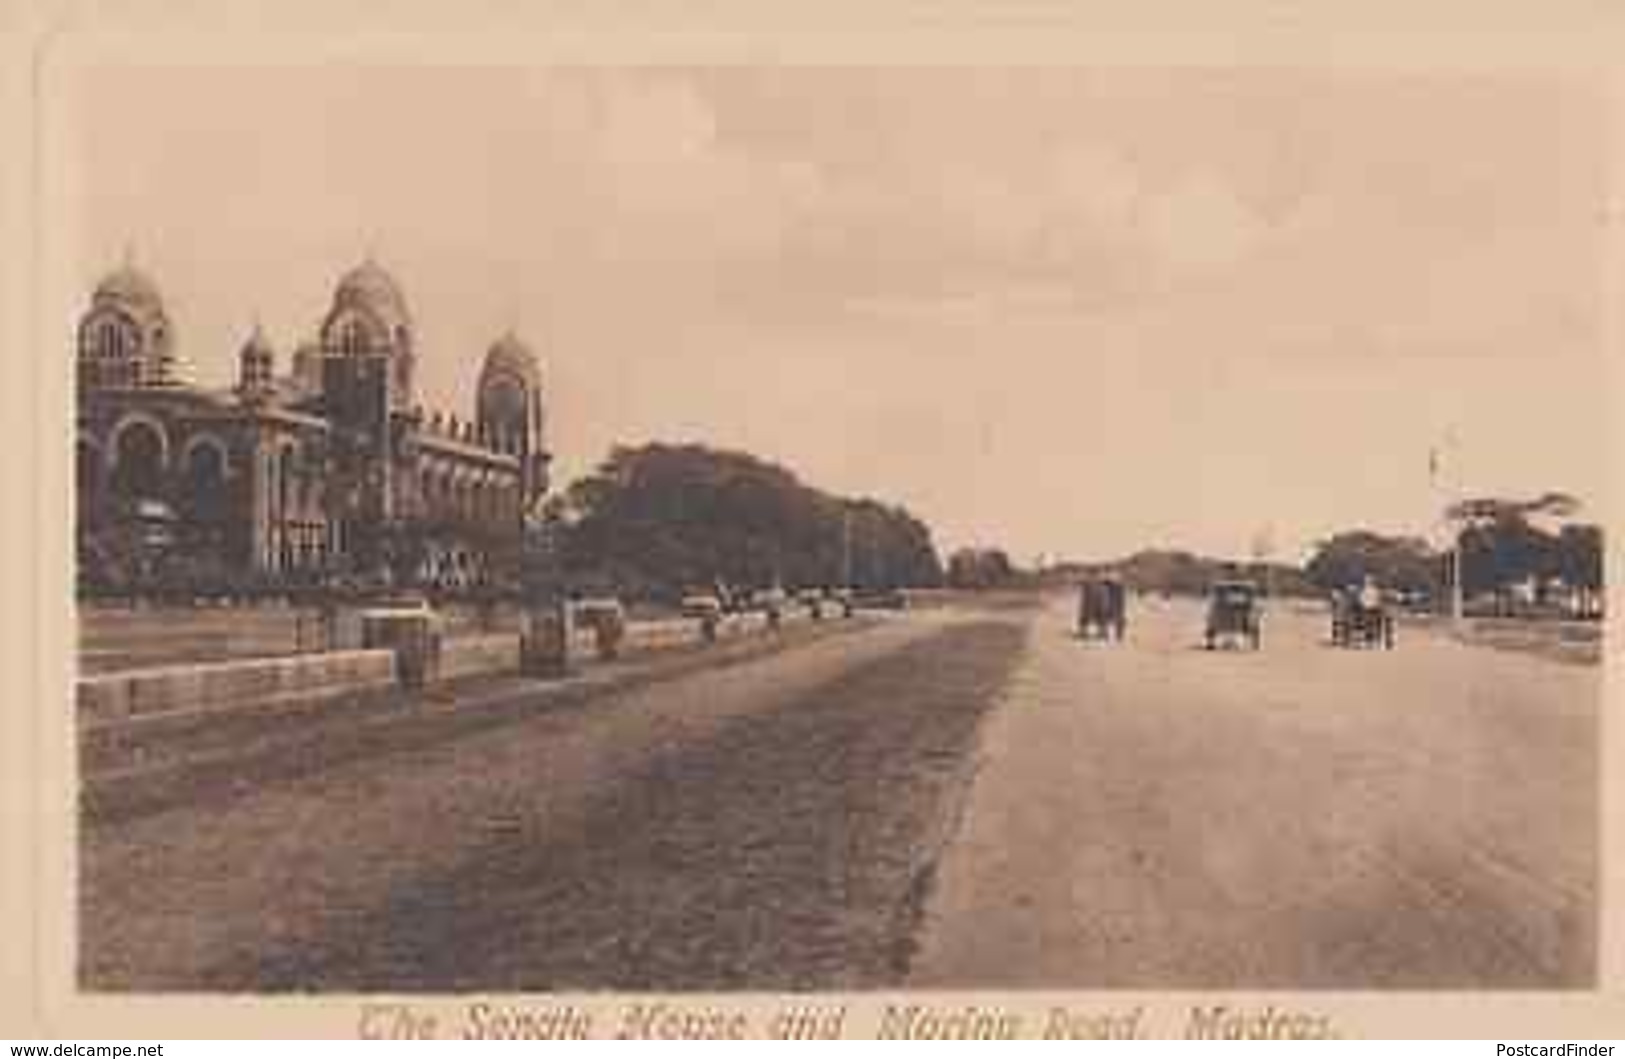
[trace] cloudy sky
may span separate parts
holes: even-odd
[[[942,543],[1000,542],[1019,554],[1100,556],[1156,542],[1239,554],[1265,532],[1283,555],[1340,526],[1426,531],[1440,506],[1427,455],[1445,445],[1445,486],[1479,492],[1571,491],[1598,501],[1603,480],[1603,225],[1606,195],[1605,101],[1586,85],[1536,77],[1257,70],[824,68],[624,69],[303,68],[227,69],[106,67],[88,75],[83,95],[84,286],[132,250],[165,291],[184,359],[199,382],[225,383],[256,316],[285,352],[315,332],[337,275],[370,253],[400,279],[416,315],[424,403],[465,413],[484,347],[513,325],[539,349],[548,385],[552,443],[567,478],[594,464],[614,441],[700,440],[782,459],[816,485],[903,501],[931,521]]]

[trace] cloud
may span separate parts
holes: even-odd
[[[562,120],[545,119],[542,133],[551,140],[542,156],[574,175],[569,185],[552,182],[561,199],[547,203],[550,209],[588,211],[592,214],[595,249],[619,265],[684,261],[701,265],[741,259],[759,260],[776,252],[786,227],[820,197],[821,181],[816,166],[795,160],[751,155],[721,138],[713,103],[689,82],[670,74],[633,72],[618,76],[564,73],[556,75]]]
[[[1265,235],[1265,224],[1234,193],[1212,176],[1205,174],[1184,181],[1167,193],[1152,198],[1143,208],[1140,226],[1150,252],[1159,265],[1176,273],[1197,272],[1236,265],[1249,256]]]
[[[1098,145],[1070,143],[1058,147],[1051,171],[1051,192],[1056,215],[1094,226],[1124,227],[1133,223],[1135,213],[1145,191],[1145,178],[1122,154]]]
[[[562,461],[578,469],[614,440],[686,431],[771,450],[831,486],[910,498],[948,531],[1062,549],[1119,515],[1121,544],[1175,523],[1206,539],[1247,541],[1258,520],[1231,527],[1229,511],[1290,500],[1282,534],[1359,504],[1398,523],[1422,507],[1388,497],[1381,475],[1324,474],[1367,458],[1322,420],[1348,390],[1409,401],[1380,442],[1391,469],[1409,467],[1439,420],[1513,422],[1525,400],[1564,410],[1594,395],[1600,336],[1597,206],[1607,157],[1589,96],[1518,81],[1246,71],[1215,77],[1182,72],[762,68],[680,69],[128,69],[101,77],[86,126],[86,287],[132,238],[168,293],[187,355],[223,381],[252,314],[263,315],[285,349],[310,331],[341,270],[371,245],[408,286],[425,352],[419,383],[436,403],[465,408],[478,357],[494,335],[515,321],[543,352]],[[1595,414],[1556,415],[1499,461],[1542,488],[1586,461]],[[1295,486],[1273,469],[1288,449],[1309,469]],[[1189,500],[1205,489],[1240,492],[1210,510]]]

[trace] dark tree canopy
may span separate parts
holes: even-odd
[[[1593,524],[1572,524],[1562,527],[1557,544],[1560,575],[1569,584],[1594,592],[1600,592],[1603,587],[1603,561],[1604,539],[1601,527]]]
[[[1558,575],[1557,538],[1532,524],[1520,514],[1508,512],[1489,520],[1469,525],[1460,534],[1462,586],[1469,595],[1504,591],[1512,584],[1532,578],[1546,578]]]
[[[946,575],[947,582],[951,587],[963,589],[984,589],[1010,586],[1018,580],[1018,572],[1006,552],[997,548],[977,548],[967,547],[955,550],[949,558]]]
[[[1320,544],[1306,566],[1305,571],[1310,581],[1324,591],[1356,585],[1368,577],[1389,588],[1432,593],[1438,592],[1442,567],[1438,556],[1425,540],[1408,537],[1388,536],[1366,530],[1354,530],[1340,533]]]
[[[1314,589],[1305,579],[1302,569],[1292,564],[1251,559],[1231,559],[1202,555],[1179,549],[1150,548],[1110,562],[1063,564],[1045,573],[1051,583],[1072,584],[1088,577],[1110,572],[1136,591],[1180,595],[1204,595],[1215,581],[1236,578],[1251,579],[1273,595],[1302,596],[1314,594]]]
[[[636,598],[668,597],[696,587],[709,585],[810,587],[839,585],[848,567],[857,587],[912,587],[939,584],[942,572],[928,526],[902,508],[867,499],[848,500],[808,486],[787,469],[750,455],[700,446],[656,444],[616,448],[598,469],[570,486],[554,505],[562,527],[564,562],[576,580]]]
[[[1575,501],[1561,494],[1550,494],[1532,502],[1480,500],[1454,506],[1450,514],[1460,522],[1459,539],[1462,587],[1467,596],[1505,597],[1517,585],[1534,585],[1537,592],[1557,581],[1582,592],[1601,593],[1603,577],[1603,536],[1600,526],[1570,522],[1554,532],[1531,521],[1531,515],[1560,516],[1576,511]],[[1340,533],[1321,544],[1305,568],[1310,579],[1324,590],[1354,584],[1369,576],[1385,586],[1441,594],[1448,590],[1444,557],[1419,539],[1386,536],[1362,530]]]
[[[1533,499],[1477,498],[1454,504],[1446,514],[1458,524],[1463,588],[1468,595],[1485,594],[1505,598],[1514,584],[1534,584],[1538,592],[1550,582],[1559,581],[1589,596],[1600,596],[1603,580],[1603,534],[1600,526],[1570,521],[1554,532],[1531,521],[1535,517],[1570,519],[1581,508],[1577,499],[1562,492],[1548,492]]]

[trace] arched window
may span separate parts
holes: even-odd
[[[361,356],[371,351],[372,345],[368,328],[358,316],[349,315],[340,319],[335,325],[331,345],[342,356]]]
[[[127,356],[124,329],[110,319],[104,319],[96,326],[94,342],[96,358],[102,360],[122,360]]]
[[[142,381],[140,377],[142,344],[140,334],[132,322],[119,314],[107,312],[93,317],[84,324],[81,333],[81,360],[87,367],[90,379],[99,385],[122,386],[137,385]]]
[[[97,513],[101,478],[101,455],[94,444],[85,440],[79,440],[76,445],[75,470],[77,517],[82,521],[92,521]]]
[[[290,445],[279,450],[275,477],[276,507],[279,518],[285,521],[293,517],[294,488],[297,471],[296,461],[297,457],[296,450]]]
[[[185,471],[187,506],[193,518],[206,522],[217,522],[224,517],[226,508],[225,486],[226,462],[224,449],[219,442],[211,439],[195,442],[188,450]]]
[[[504,439],[501,445],[506,450],[511,440],[525,431],[529,398],[528,393],[522,382],[507,375],[496,375],[483,381],[478,400],[478,411],[481,424],[492,436]]]
[[[106,316],[99,320],[94,329],[93,337],[94,355],[97,359],[107,362],[122,362],[131,359],[136,352],[136,343],[133,329],[127,322],[112,316]]]
[[[157,498],[161,492],[165,442],[159,428],[149,422],[132,422],[120,429],[117,435],[113,478],[115,491],[122,497],[133,499]]]

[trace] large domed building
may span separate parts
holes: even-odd
[[[238,384],[226,391],[196,387],[178,376],[172,324],[159,287],[149,276],[126,264],[98,284],[79,326],[77,472],[81,560],[93,565],[156,521],[164,523],[171,566],[205,582],[312,583],[352,575],[408,580],[447,590],[504,582],[516,576],[521,523],[547,495],[549,455],[544,442],[540,368],[534,353],[512,333],[499,339],[483,357],[471,418],[423,409],[413,392],[417,353],[411,312],[398,282],[370,259],[340,277],[314,340],[298,343],[289,372],[278,372],[276,344],[256,324],[238,352]]]
[[[92,295],[91,307],[82,320],[79,330],[78,373],[81,387],[102,387],[161,386],[170,383],[174,359],[168,316],[156,284],[133,265],[128,263],[102,280]]]

